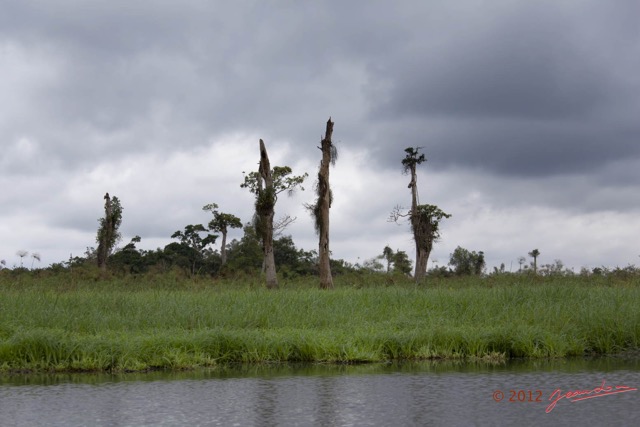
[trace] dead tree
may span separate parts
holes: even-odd
[[[254,172],[247,174],[241,187],[247,188],[256,195],[254,223],[257,234],[261,240],[264,254],[264,267],[266,278],[266,287],[274,290],[278,285],[273,247],[275,206],[278,194],[286,190],[292,195],[296,187],[301,186],[307,174],[299,176],[290,176],[292,172],[291,168],[287,166],[271,168],[269,159],[264,142],[260,138],[260,159],[258,173]]]
[[[411,208],[408,213],[403,213],[401,208],[397,206],[391,214],[390,219],[397,222],[400,217],[409,217],[416,247],[416,263],[414,277],[417,283],[425,277],[428,263],[428,259],[434,243],[439,237],[439,223],[444,218],[448,218],[452,216],[444,212],[435,205],[423,204],[419,204],[418,195],[416,166],[426,161],[424,154],[418,155],[420,147],[414,148],[410,148],[404,149],[407,154],[402,161],[404,172],[411,175],[411,180],[408,187],[411,191],[412,197],[412,203]]]
[[[109,193],[106,193],[104,197],[105,201],[105,217],[98,220],[100,225],[98,230],[96,239],[98,246],[96,253],[98,267],[104,272],[107,267],[107,259],[120,236],[118,229],[122,220],[122,208],[117,197],[110,198]]]
[[[318,180],[316,189],[318,198],[315,205],[307,206],[312,213],[315,221],[315,227],[319,237],[319,264],[320,288],[325,289],[329,289],[333,288],[333,284],[330,263],[329,234],[329,213],[333,198],[329,183],[330,165],[335,165],[337,158],[337,151],[332,141],[333,123],[330,117],[326,125],[325,137],[321,139],[321,144],[322,158],[318,174]]]
[[[263,246],[265,267],[266,281],[267,288],[272,289],[278,287],[273,248],[273,222],[276,197],[273,184],[273,178],[269,159],[264,142],[260,138],[260,161],[259,172],[260,178],[258,182],[259,192],[256,203],[256,210],[259,224],[258,228],[261,232]]]

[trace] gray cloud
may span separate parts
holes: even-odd
[[[96,162],[105,157],[114,158],[125,152],[203,145],[209,137],[239,130],[260,132],[266,139],[294,141],[311,153],[328,115],[338,116],[340,135],[351,144],[361,140],[359,119],[364,103],[361,92],[366,78],[363,56],[391,49],[402,31],[392,26],[384,27],[385,17],[377,7],[363,8],[341,5],[339,15],[327,6],[299,4],[275,7],[256,2],[240,7],[195,6],[176,9],[174,3],[155,2],[152,9],[139,10],[127,3],[104,4],[89,8],[64,3],[33,6],[25,2],[14,3],[1,26],[6,39],[17,44],[28,54],[49,63],[55,77],[34,94],[36,111],[31,111],[42,125],[34,129],[32,121],[14,125],[14,134],[26,133],[46,142],[42,144],[48,158],[57,159],[67,167]],[[358,26],[351,19],[358,15]]]
[[[617,102],[639,83],[636,73],[639,34],[636,24],[628,18],[640,10],[636,2],[622,3],[613,8],[595,2],[583,2],[581,8],[570,2],[540,2],[521,4],[494,2],[503,6],[490,11],[472,7],[477,2],[468,2],[469,8],[459,10],[460,14],[454,18],[445,14],[446,28],[435,27],[439,32],[425,29],[417,33],[412,45],[393,57],[380,71],[381,77],[390,81],[391,91],[386,110],[402,115],[459,116],[538,119],[553,120],[588,118],[605,104]]]
[[[431,165],[437,168],[460,164],[507,176],[542,176],[571,173],[596,172],[608,162],[630,157],[639,158],[638,144],[640,129],[636,118],[640,110],[638,92],[640,81],[636,73],[640,51],[638,29],[627,16],[638,9],[637,3],[628,2],[612,14],[610,8],[595,4],[583,6],[594,9],[585,21],[585,10],[572,8],[566,3],[536,3],[499,11],[493,17],[462,15],[437,42],[438,34],[423,32],[426,42],[414,41],[414,45],[394,57],[377,75],[387,83],[386,100],[372,109],[372,117],[390,125],[389,133],[400,137],[404,146],[425,146],[427,153],[439,160]]]
[[[358,159],[359,173],[350,165],[346,174],[336,173],[336,201],[348,196],[355,206],[337,204],[334,241],[355,249],[360,235],[368,251],[376,234],[411,251],[410,237],[390,238],[398,229],[384,230],[388,209],[408,198],[400,166],[405,146],[422,146],[429,160],[420,173],[425,200],[454,208],[457,221],[471,214],[475,203],[510,212],[534,204],[576,215],[611,210],[627,214],[639,208],[632,196],[640,184],[640,76],[640,29],[637,25],[640,7],[636,1],[531,1],[455,1],[359,2],[278,2],[242,1],[230,3],[153,1],[141,2],[6,1],[0,19],[0,88],[6,95],[0,103],[0,219],[14,222],[27,212],[37,212],[52,234],[66,232],[85,233],[90,246],[104,191],[123,196],[126,232],[157,239],[199,219],[201,205],[215,199],[248,218],[252,203],[238,189],[242,168],[249,169],[257,162],[257,138],[263,138],[274,153],[273,163],[297,165],[296,173],[315,173],[319,159],[317,147],[329,115],[336,121],[334,136],[338,147]],[[348,191],[348,183],[364,192],[377,187],[375,201]],[[398,192],[385,187],[383,200],[379,187],[397,179]],[[312,230],[293,239],[313,242]],[[247,160],[243,164],[215,157],[224,155]],[[223,152],[208,150],[230,139]],[[220,173],[206,175],[208,168],[217,168]],[[176,157],[194,164],[172,162]],[[557,222],[560,215],[545,217]]]

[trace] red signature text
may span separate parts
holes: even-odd
[[[566,399],[571,402],[575,402],[605,396],[638,390],[638,389],[623,385],[610,386],[605,384],[606,380],[603,380],[601,385],[593,389],[585,390],[579,390],[569,391],[563,394],[560,389],[556,389],[551,395],[548,400],[552,402],[546,407],[546,413],[550,413],[555,407],[558,402],[563,399]]]

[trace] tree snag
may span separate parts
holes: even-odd
[[[273,248],[273,224],[275,201],[276,197],[273,184],[273,178],[268,155],[264,142],[260,138],[260,159],[259,174],[261,178],[258,183],[259,192],[256,203],[256,212],[258,216],[258,228],[261,232],[264,254],[266,281],[266,286],[270,289],[274,289],[278,287]]]
[[[104,272],[106,272],[107,264],[107,259],[120,236],[118,229],[122,220],[122,208],[117,197],[110,198],[109,193],[106,193],[104,197],[105,201],[105,217],[98,220],[100,225],[98,230],[96,239],[98,246],[96,253],[98,267]]]
[[[286,190],[291,195],[299,185],[303,191],[302,183],[308,175],[290,176],[292,172],[291,168],[287,166],[275,166],[272,170],[264,142],[260,138],[260,160],[258,172],[252,172],[244,176],[244,181],[241,185],[242,188],[247,188],[256,196],[254,222],[256,233],[262,241],[264,256],[264,267],[266,276],[267,288],[274,289],[278,287],[273,245],[274,229],[274,211],[278,193]]]
[[[390,220],[397,221],[401,217],[409,216],[410,221],[416,247],[416,263],[414,277],[416,282],[420,282],[426,275],[428,260],[434,242],[440,237],[439,230],[439,223],[441,219],[452,216],[444,212],[434,205],[425,204],[421,205],[418,200],[417,179],[416,166],[426,161],[424,154],[417,155],[421,147],[414,148],[410,147],[405,149],[406,155],[402,162],[404,172],[411,175],[411,180],[408,186],[411,190],[412,198],[412,203],[410,211],[405,214],[401,213],[402,208],[396,207],[390,216]]]
[[[330,117],[326,125],[325,135],[321,142],[322,159],[320,165],[316,190],[318,198],[316,204],[310,207],[315,220],[315,227],[319,237],[319,263],[320,289],[329,289],[333,288],[333,284],[330,263],[329,234],[329,213],[332,201],[332,192],[330,188],[329,178],[330,172],[330,165],[334,165],[337,158],[337,151],[332,142],[333,123]]]

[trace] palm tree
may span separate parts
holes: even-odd
[[[242,228],[242,223],[240,219],[234,215],[218,211],[218,206],[215,202],[204,206],[202,209],[206,211],[210,211],[213,215],[213,219],[209,222],[208,226],[210,231],[218,232],[222,234],[221,252],[220,250],[221,258],[221,265],[225,265],[227,260],[226,245],[228,230],[230,228]]]
[[[28,251],[24,250],[18,250],[16,253],[16,255],[20,257],[21,261],[21,264],[20,266],[22,269],[23,265],[23,258],[28,255]]]
[[[383,258],[387,261],[387,268],[386,270],[388,274],[390,272],[391,264],[393,260],[395,254],[393,250],[387,245],[388,246],[385,246],[383,250],[382,257]]]
[[[402,214],[398,205],[391,214],[390,219],[396,222],[401,217],[409,216],[410,221],[416,247],[416,263],[414,277],[415,281],[419,283],[426,275],[428,263],[428,259],[434,243],[439,239],[439,224],[442,219],[451,217],[451,215],[446,213],[435,205],[425,204],[419,204],[418,196],[416,167],[427,160],[424,154],[419,154],[420,147],[414,148],[410,147],[405,149],[406,155],[402,162],[404,172],[411,175],[411,180],[408,187],[411,191],[412,197],[412,203],[411,208],[408,214]]]
[[[31,268],[33,271],[33,265],[36,260],[39,262],[41,262],[41,257],[39,253],[35,252],[31,254],[32,261]]]
[[[533,262],[534,274],[537,274],[537,258],[540,254],[540,253],[538,249],[535,249],[528,253],[529,256],[533,257],[534,261]]]

